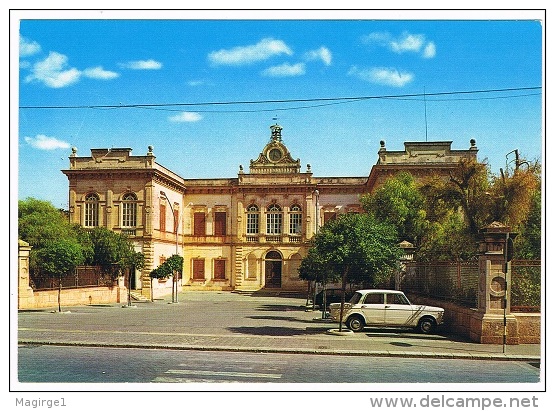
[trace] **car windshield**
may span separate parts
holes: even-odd
[[[357,304],[360,300],[362,296],[362,294],[356,291],[349,301],[350,304]]]

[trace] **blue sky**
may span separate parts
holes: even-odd
[[[341,20],[320,19],[318,13],[248,15],[248,20],[238,12],[206,19],[195,18],[195,13],[162,15],[160,20],[143,20],[140,14],[118,19],[122,14],[90,12],[73,17],[62,13],[22,14],[11,17],[11,36],[19,40],[19,48],[12,47],[11,62],[16,61],[11,93],[20,99],[15,131],[12,127],[11,145],[17,148],[18,198],[34,197],[50,201],[57,207],[67,207],[68,181],[60,170],[69,167],[68,157],[74,145],[81,156],[89,156],[91,148],[132,147],[134,155],[144,155],[152,144],[158,162],[185,178],[236,177],[240,163],[247,171],[250,160],[256,158],[271,136],[269,127],[277,121],[283,128],[282,137],[294,158],[300,158],[303,172],[309,163],[315,176],[366,176],[377,160],[379,141],[385,139],[388,150],[403,150],[403,141],[450,140],[454,149],[468,149],[470,138],[476,138],[480,159],[487,159],[493,171],[505,166],[508,153],[515,149],[528,160],[542,157],[543,128],[542,107],[543,53],[541,13],[499,13],[499,17],[479,20],[452,11],[445,19],[402,18],[375,19],[369,12],[351,13]],[[341,100],[348,97],[373,97],[359,100]],[[275,101],[298,100],[286,103],[269,103]],[[226,104],[246,101],[254,104]]]

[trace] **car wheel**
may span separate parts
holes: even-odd
[[[355,332],[358,332],[362,331],[365,325],[364,319],[361,316],[357,315],[353,315],[347,320],[347,324],[348,328]]]
[[[433,319],[429,318],[425,317],[427,318],[423,318],[419,321],[418,328],[419,331],[425,334],[428,334],[434,331],[435,327],[435,322]]]

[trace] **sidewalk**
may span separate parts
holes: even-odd
[[[338,324],[322,320],[320,311],[307,311],[304,299],[272,296],[238,295],[233,293],[192,292],[179,294],[179,303],[171,305],[171,297],[153,302],[134,302],[132,307],[113,305],[62,307],[62,313],[57,313],[55,308],[31,311],[20,311],[18,315],[18,343],[23,344],[44,344],[171,349],[233,351],[402,357],[537,361],[541,360],[541,346],[537,344],[507,345],[504,351],[502,345],[479,344],[463,340],[459,337],[441,334],[431,335],[418,334],[411,330],[394,330],[368,329],[360,333],[347,333],[340,335],[329,333],[330,329],[338,329]]]

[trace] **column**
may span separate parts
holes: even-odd
[[[514,238],[515,234],[510,232],[510,228],[498,222],[494,222],[482,230],[481,236],[479,262],[478,297],[478,304],[477,311],[472,317],[470,323],[470,336],[472,340],[483,343],[492,344],[518,344],[518,333],[516,319],[510,312],[511,275],[510,262],[506,262],[507,246],[507,238]]]

